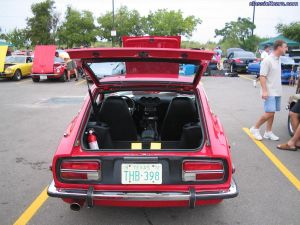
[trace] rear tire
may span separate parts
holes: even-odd
[[[15,72],[13,77],[12,78],[14,81],[18,81],[22,79],[22,74],[20,70],[18,68]]]
[[[291,122],[290,116],[288,116],[288,131],[290,136],[292,137],[294,134],[294,133]]]
[[[40,77],[32,77],[32,81],[35,82],[39,82],[40,81]]]
[[[67,71],[64,71],[63,75],[60,77],[60,81],[62,82],[66,82],[67,80]]]

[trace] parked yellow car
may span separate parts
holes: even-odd
[[[21,78],[27,76],[31,75],[32,62],[33,60],[31,56],[17,55],[6,56],[7,48],[7,46],[0,46],[0,78],[10,78],[17,81],[23,79]]]

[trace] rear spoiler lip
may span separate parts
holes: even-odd
[[[124,47],[125,48],[100,48],[78,49],[67,49],[66,51],[72,59],[79,59],[87,61],[89,59],[118,59],[118,60],[122,59],[122,61],[125,59],[134,59],[136,60],[141,59],[164,60],[162,59],[169,60],[174,59],[181,60],[210,61],[215,53],[212,51],[196,50],[176,48],[146,48],[132,47],[128,48]]]

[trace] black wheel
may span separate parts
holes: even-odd
[[[64,71],[63,75],[60,77],[60,81],[65,82],[67,81],[67,71]]]
[[[78,67],[77,70],[79,76],[83,78],[84,78],[84,72],[82,68],[80,67]]]
[[[211,70],[208,66],[205,72],[204,71],[204,76],[210,76],[211,74]]]
[[[16,81],[17,81],[21,80],[22,76],[22,74],[20,70],[18,68],[15,72],[13,77],[11,78]]]
[[[290,136],[292,137],[294,135],[294,131],[291,123],[291,119],[289,115],[288,118],[288,131]]]
[[[32,81],[35,82],[39,82],[40,81],[40,77],[32,77]]]

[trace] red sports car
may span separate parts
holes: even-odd
[[[31,75],[33,82],[38,82],[41,80],[54,79],[59,80],[65,82],[67,79],[67,68],[63,58],[59,57],[59,55],[66,53],[62,50],[56,50],[56,46],[54,45],[39,45],[35,47],[34,54],[34,60],[32,68],[32,73]],[[76,61],[77,69],[79,73],[82,71],[77,59],[77,61],[75,60]],[[71,76],[75,76],[75,72],[73,69],[71,72]]]
[[[126,48],[107,48],[73,49],[67,51],[72,59],[81,59],[83,68],[94,83],[80,111],[69,125],[58,147],[53,159],[52,166],[53,180],[48,189],[48,196],[57,197],[70,204],[71,210],[79,210],[85,203],[89,208],[97,205],[108,206],[147,207],[172,207],[177,206],[193,208],[198,205],[219,203],[224,199],[236,197],[239,193],[233,176],[234,170],[230,153],[230,148],[219,119],[210,110],[204,89],[200,83],[201,78],[214,53],[209,51],[168,48],[124,47]],[[108,62],[123,62],[126,67],[126,73],[97,78],[91,68],[92,64],[106,63]],[[194,64],[198,70],[194,76],[179,76],[179,67],[183,64]]]

